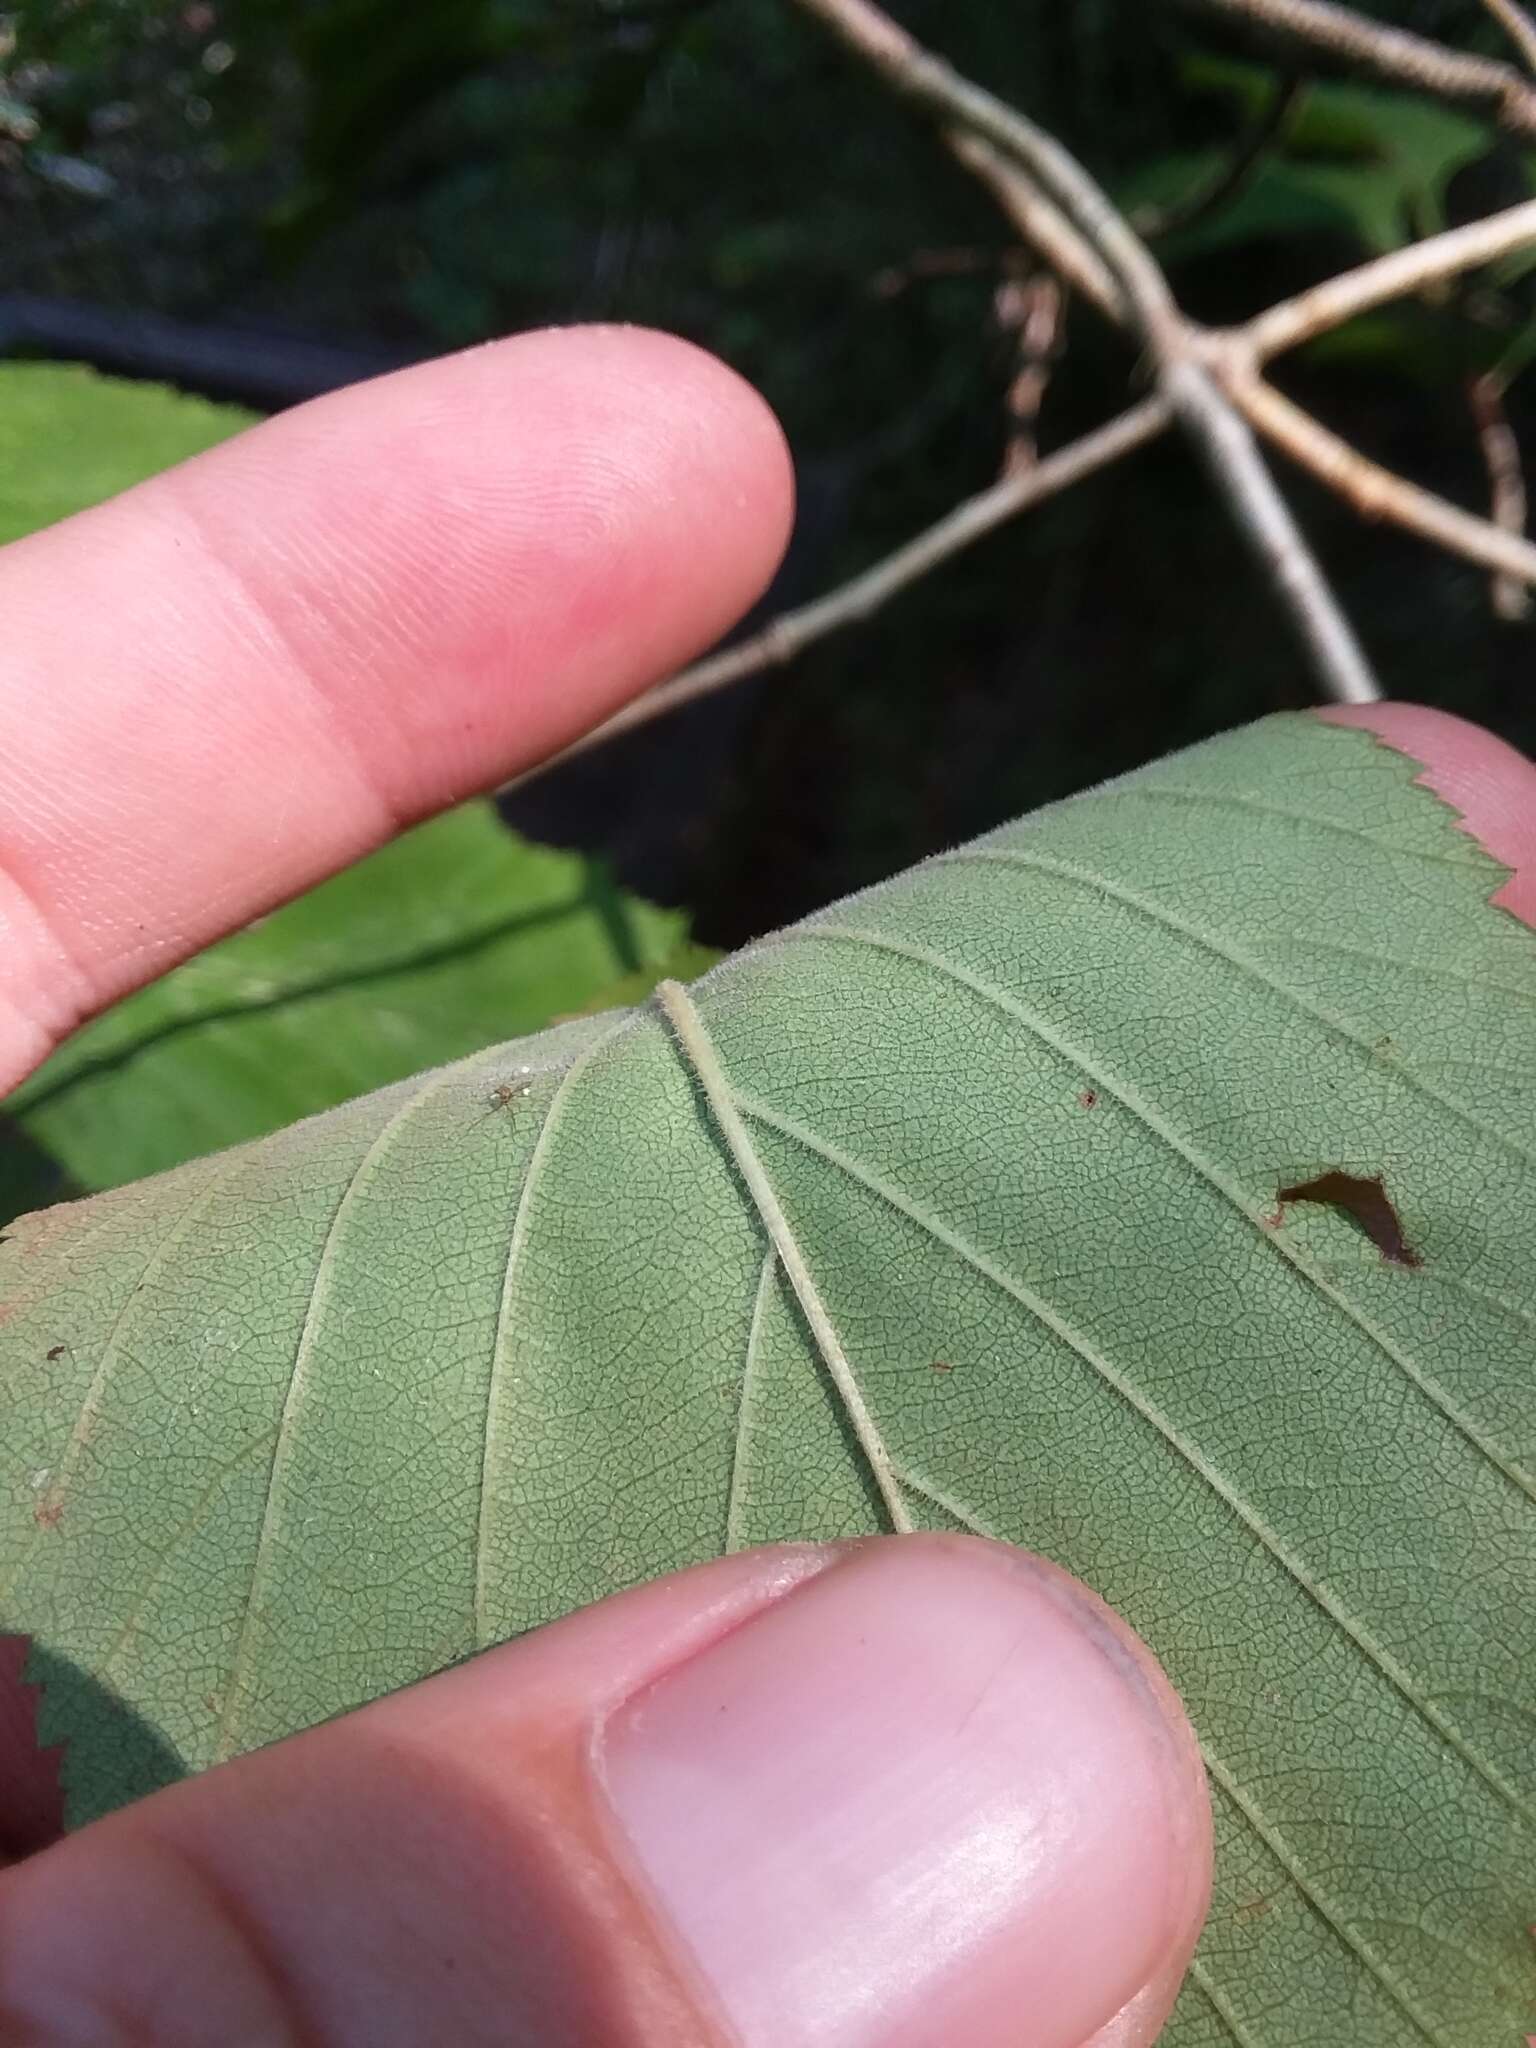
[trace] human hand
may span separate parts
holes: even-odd
[[[623,1595],[356,1714],[159,1795],[18,1864],[0,1880],[0,2042],[506,2043],[851,2048],[1030,2042],[1033,2048],[1139,2048],[1165,2018],[1206,1907],[1209,1826],[1197,1753],[1176,1702],[1143,1649],[1091,1595],[1039,1560],[968,1539],[916,1537],[734,1556]],[[0,769],[0,1083],[12,1084],[84,1015],[419,818],[544,756],[722,631],[767,579],[788,522],[788,469],[775,427],[745,387],[695,351],[648,334],[572,330],[479,351],[305,408],[78,520],[17,545],[0,562],[10,655],[0,717],[12,740]],[[1365,721],[1423,760],[1493,853],[1526,870],[1501,899],[1535,922],[1536,820],[1526,763],[1472,728],[1408,707],[1380,707]],[[0,1832],[39,1798],[21,1767],[0,1776]]]

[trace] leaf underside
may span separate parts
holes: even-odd
[[[310,893],[219,943],[88,1024],[4,1104],[7,1122],[83,1191],[99,1191],[271,1131],[432,1065],[466,1055],[588,1005],[594,993],[633,980],[642,995],[683,947],[685,919],[627,894],[589,857],[533,845],[506,829],[487,802],[471,802],[418,827]],[[43,1169],[7,1175],[1,1146],[0,1221],[41,1202]]]
[[[916,1524],[998,1533],[1079,1572],[1145,1634],[1189,1702],[1210,1767],[1219,1842],[1216,1904],[1168,2041],[1261,2048],[1517,2048],[1536,2019],[1536,1269],[1536,940],[1487,900],[1501,878],[1401,758],[1360,733],[1284,717],[1034,816],[751,948],[691,990],[692,1050],[665,1004],[577,1022],[399,1085],[256,1144],[14,1227],[0,1256],[0,1625],[29,1633],[77,1822],[161,1781],[314,1722],[611,1590],[735,1545],[874,1530],[887,1521],[869,1451],[741,1167],[748,1148]],[[1381,1183],[1418,1265],[1387,1259],[1345,1205],[1276,1198],[1332,1175]]]

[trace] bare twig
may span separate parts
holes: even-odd
[[[1061,144],[1029,118],[960,74],[899,27],[871,0],[799,0],[901,95],[926,107],[946,125],[976,133],[1021,165],[1098,253],[1137,314],[1140,326],[1154,344],[1182,322],[1172,294],[1155,260],[1089,174]]]
[[[1242,367],[1253,367],[1381,304],[1536,242],[1536,200],[1366,262],[1271,308],[1216,342]],[[1242,408],[1292,460],[1308,468],[1369,518],[1390,518],[1481,564],[1489,562],[1489,550],[1501,547],[1497,529],[1361,456],[1265,384]],[[955,147],[1006,203],[1029,185],[992,145],[970,139]],[[1125,301],[1108,285],[1089,294],[1109,318],[1125,319]],[[1494,569],[1506,582],[1519,571]]]
[[[1263,461],[1258,445],[1206,367],[1160,267],[1134,230],[1075,157],[1033,121],[960,75],[898,27],[872,0],[800,0],[898,91],[940,115],[946,125],[970,128],[1016,161],[1095,249],[1117,285],[1158,369],[1160,385],[1181,424],[1193,439],[1312,656],[1326,694],[1342,702],[1371,701],[1381,694],[1351,628]]]
[[[1010,157],[986,140],[960,129],[947,131],[945,139],[955,157],[986,185],[1018,232],[1071,287],[1093,303],[1108,319],[1123,325],[1128,316],[1122,292],[1099,254]]]
[[[1466,55],[1407,31],[1390,27],[1329,0],[1185,0],[1303,43],[1359,66],[1392,83],[1481,109],[1509,130],[1524,137],[1536,136],[1536,87],[1513,66],[1498,60]]]
[[[1516,0],[1483,0],[1483,5],[1500,23],[1518,50],[1527,69],[1536,70],[1536,24]]]
[[[1391,522],[1487,568],[1536,585],[1536,544],[1462,509],[1371,461],[1258,376],[1237,370],[1226,379],[1236,403],[1255,427],[1294,461],[1319,477],[1366,518]]]
[[[1047,270],[1025,275],[1016,269],[1002,280],[995,295],[995,317],[1004,334],[1013,338],[1016,362],[1005,396],[1007,430],[1001,474],[1006,477],[1030,468],[1038,461],[1037,424],[1060,341],[1064,296],[1059,280]]]
[[[1335,277],[1260,314],[1239,331],[1255,359],[1261,361],[1313,338],[1373,307],[1536,242],[1536,200],[1531,200],[1469,225],[1415,243]]]
[[[1536,242],[1536,200],[1368,263],[1279,304],[1229,333],[1211,333],[1184,319],[1153,256],[1081,165],[1045,132],[919,46],[870,0],[800,0],[899,91],[937,114],[952,153],[990,190],[1018,234],[1066,282],[1113,321],[1139,334],[1158,370],[1159,394],[1058,454],[1012,471],[851,582],[673,678],[566,751],[567,757],[747,675],[787,662],[813,642],[862,619],[971,542],[1179,421],[1204,453],[1270,577],[1289,605],[1331,695],[1356,702],[1379,694],[1363,656],[1257,449],[1252,427],[1367,518],[1389,520],[1492,571],[1503,611],[1536,582],[1536,546],[1524,536],[1524,479],[1501,409],[1502,376],[1491,372],[1471,392],[1493,490],[1493,521],[1463,510],[1369,460],[1263,380],[1261,363],[1377,305]],[[1394,81],[1489,109],[1518,134],[1536,134],[1536,87],[1504,63],[1464,56],[1322,0],[1199,0],[1203,4],[1306,41]],[[1228,189],[1283,119],[1293,95],[1283,91],[1222,182]],[[974,251],[945,251],[933,269],[982,267]],[[1030,364],[1022,397],[1028,414],[1038,372]]]
[[[1204,369],[1191,361],[1177,361],[1166,366],[1161,385],[1185,426],[1197,422],[1196,441],[1253,551],[1288,607],[1299,636],[1309,652],[1326,695],[1341,703],[1367,703],[1384,695],[1348,620],[1276,484],[1245,419],[1230,404],[1210,402],[1219,388]]]
[[[1237,144],[1226,164],[1180,199],[1165,206],[1144,208],[1132,217],[1133,227],[1150,240],[1188,229],[1210,217],[1242,194],[1253,178],[1272,144],[1284,133],[1303,96],[1304,80],[1297,72],[1280,75],[1269,102]]]
[[[1226,406],[1209,421],[1217,446],[1207,448],[1222,479],[1235,478],[1241,488],[1231,501],[1240,508],[1245,535],[1276,587],[1282,592],[1331,697],[1342,703],[1369,703],[1383,695],[1371,669],[1310,548],[1302,540],[1294,520],[1260,454],[1246,420]],[[1182,364],[1172,374],[1186,373]]]
[[[1007,252],[994,248],[960,246],[956,247],[918,249],[905,264],[884,267],[870,281],[870,291],[879,299],[894,299],[916,284],[937,279],[982,275],[995,271]]]
[[[1000,526],[1155,438],[1170,424],[1171,412],[1161,398],[1150,398],[1026,470],[1008,476],[963,502],[922,533],[831,593],[774,620],[758,634],[696,664],[632,702],[599,727],[530,772],[524,780],[750,674],[786,664],[814,642],[868,618],[897,593]]]
[[[1486,372],[1469,380],[1468,399],[1489,479],[1491,516],[1495,525],[1508,533],[1524,535],[1527,515],[1527,495],[1519,447],[1504,408],[1504,380],[1495,372]],[[1522,582],[1503,573],[1493,574],[1490,593],[1494,615],[1511,623],[1525,619],[1531,611],[1530,591]]]

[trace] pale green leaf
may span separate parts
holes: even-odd
[[[742,1542],[845,1535],[884,1523],[874,1464],[887,1457],[904,1516],[989,1530],[1061,1559],[1140,1627],[1189,1701],[1212,1773],[1221,1856],[1210,1928],[1169,2038],[1176,2048],[1516,2048],[1536,2022],[1530,1925],[1536,1918],[1536,937],[1486,900],[1501,877],[1399,757],[1362,734],[1296,718],[1270,721],[1013,826],[749,950],[686,993],[476,1056],[259,1143],[14,1228],[0,1255],[0,1624],[30,1634],[77,1821],[161,1780],[318,1720],[626,1583]],[[1383,1178],[1417,1265],[1388,1262],[1347,1212],[1276,1196],[1328,1171]]]
[[[1232,202],[1193,228],[1169,239],[1170,254],[1196,254],[1260,236],[1314,232],[1328,226],[1351,230],[1369,251],[1384,252],[1445,227],[1448,185],[1458,171],[1491,151],[1494,139],[1488,125],[1428,100],[1336,81],[1311,81],[1285,131]],[[1193,53],[1180,67],[1189,86],[1233,98],[1247,120],[1257,119],[1273,97],[1275,75],[1259,66]],[[1191,169],[1208,178],[1224,158],[1215,150],[1191,161]],[[1166,199],[1167,189],[1147,196]]]
[[[235,407],[217,405],[161,387],[105,377],[81,366],[20,362],[0,365],[0,543],[7,542],[106,499],[159,470],[204,451],[249,424],[253,416]]]
[[[89,1025],[6,1102],[6,1117],[80,1189],[101,1190],[261,1134],[400,1078],[583,1009],[625,977],[641,997],[663,971],[702,971],[685,952],[685,917],[655,908],[616,888],[600,861],[532,845],[502,828],[490,803],[471,803],[410,833],[296,902],[207,951]]]

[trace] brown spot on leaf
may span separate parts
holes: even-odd
[[[1092,1109],[1097,1105],[1099,1098],[1097,1092],[1092,1090],[1087,1090],[1079,1093],[1078,1100],[1083,1109]]]
[[[41,1528],[52,1529],[58,1525],[62,1515],[62,1503],[56,1500],[48,1500],[37,1504],[33,1511],[34,1522]]]
[[[930,1361],[930,1370],[942,1374],[948,1374],[954,1371],[954,1366],[952,1362],[940,1360]]]
[[[1268,1914],[1272,1906],[1272,1899],[1267,1895],[1260,1894],[1240,1905],[1234,1911],[1233,1917],[1240,1924],[1250,1924]]]
[[[1287,1203],[1308,1202],[1334,1207],[1349,1215],[1379,1249],[1384,1261],[1407,1268],[1418,1268],[1423,1262],[1407,1243],[1399,1218],[1380,1175],[1365,1177],[1334,1168],[1311,1180],[1277,1190],[1278,1220],[1282,1220]]]

